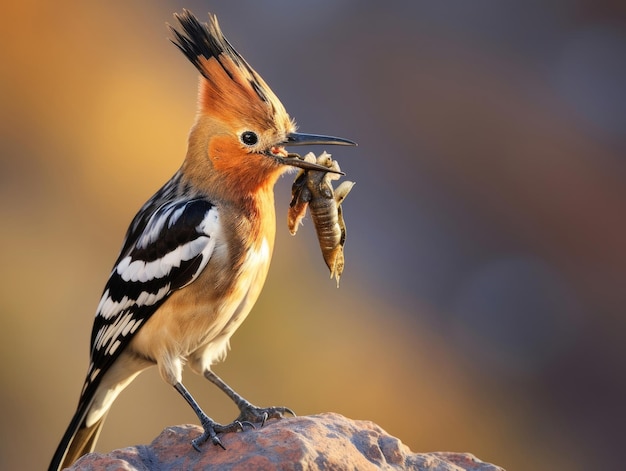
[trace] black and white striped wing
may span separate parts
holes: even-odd
[[[90,385],[95,387],[102,376],[140,328],[169,296],[172,292],[193,282],[207,264],[215,246],[215,235],[219,228],[218,212],[216,207],[204,199],[170,201],[159,207],[144,225],[137,228],[137,233],[129,233],[125,242],[125,253],[121,254],[110,276],[98,307],[91,338],[91,362],[83,391],[84,395]]]

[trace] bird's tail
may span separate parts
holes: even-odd
[[[105,419],[107,414],[106,413],[92,425],[86,426],[86,417],[90,407],[89,403],[79,407],[71,421],[53,457],[49,467],[49,471],[58,471],[70,466],[80,457],[90,452],[94,449]]]

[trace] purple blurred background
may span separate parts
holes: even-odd
[[[141,1],[119,3],[23,1],[5,5],[0,45],[0,259],[0,405],[0,469],[40,469],[45,467],[73,412],[87,366],[88,342],[94,310],[127,226],[137,209],[181,164],[195,111],[197,72],[167,40],[164,23],[185,6],[204,19],[208,10],[217,13],[226,36],[271,86],[304,132],[333,134],[357,140],[360,147],[329,149],[356,185],[344,205],[347,228],[346,267],[339,291],[328,277],[309,218],[294,238],[285,229],[292,176],[282,179],[276,188],[279,224],[273,265],[262,298],[233,340],[229,358],[215,370],[237,390],[259,405],[286,404],[302,415],[334,410],[355,419],[373,420],[416,451],[467,451],[509,469],[619,469],[626,407],[626,246],[626,4],[617,1],[467,2],[279,1]],[[97,450],[149,442],[164,426],[197,421],[190,409],[153,369],[141,375],[120,397],[109,416]],[[187,373],[184,380],[210,416],[222,421],[233,420],[235,407],[203,379]]]

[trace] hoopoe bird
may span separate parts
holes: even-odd
[[[204,430],[191,444],[197,449],[207,440],[224,448],[217,434],[242,430],[245,425],[251,425],[292,412],[286,407],[259,408],[244,399],[211,371],[211,365],[225,357],[230,338],[247,316],[259,295],[267,275],[274,244],[276,225],[273,188],[279,176],[292,167],[327,172],[328,168],[301,159],[287,152],[285,147],[310,144],[355,145],[350,140],[328,136],[299,133],[280,101],[263,80],[235,50],[221,32],[216,17],[209,14],[209,23],[201,23],[188,10],[175,15],[179,23],[178,29],[170,26],[172,41],[200,72],[197,116],[189,136],[188,150],[182,165],[172,178],[143,205],[132,221],[99,303],[91,335],[90,363],[76,411],[51,461],[49,470],[57,470],[70,465],[81,456],[93,450],[107,413],[116,397],[144,369],[156,365],[163,380],[175,388],[196,413]],[[227,425],[218,424],[205,413],[182,383],[182,371],[185,364],[225,392],[240,410],[239,418]]]

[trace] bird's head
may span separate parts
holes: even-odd
[[[285,146],[318,144],[335,145],[356,145],[350,140],[335,137],[297,133],[295,124],[280,101],[265,82],[248,64],[223,35],[215,16],[209,15],[209,23],[201,23],[190,11],[185,10],[180,14],[174,14],[180,25],[180,29],[169,26],[173,36],[172,41],[196,67],[201,74],[198,98],[198,111],[195,125],[190,136],[190,146],[186,162],[200,173],[209,165],[219,174],[238,181],[238,189],[248,188],[254,191],[258,186],[273,184],[278,176],[290,166],[314,170],[329,171],[324,167],[299,159],[286,151]]]

